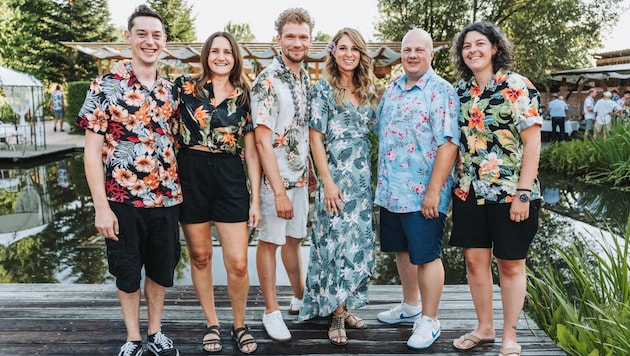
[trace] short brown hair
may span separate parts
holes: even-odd
[[[128,25],[127,29],[131,32],[132,26],[133,28],[135,18],[140,17],[152,17],[158,19],[161,23],[164,28],[164,21],[162,17],[148,6],[143,4],[138,6],[130,16],[128,19]]]
[[[299,8],[290,8],[283,11],[278,17],[275,22],[275,28],[279,36],[281,36],[283,27],[288,23],[292,22],[300,24],[305,23],[309,26],[309,30],[311,33],[314,27],[315,23],[311,16],[305,9]]]

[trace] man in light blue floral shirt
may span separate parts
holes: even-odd
[[[405,74],[387,87],[377,111],[379,144],[377,181],[375,203],[380,206],[380,239],[382,252],[396,252],[396,260],[403,287],[403,300],[400,305],[378,314],[379,321],[389,324],[414,323],[414,332],[406,344],[410,349],[419,350],[429,348],[440,335],[440,325],[436,315],[444,283],[444,270],[441,260],[441,253],[446,215],[450,202],[450,194],[453,181],[452,173],[459,143],[459,130],[457,120],[459,101],[452,85],[437,75],[431,67],[434,52],[431,37],[425,30],[415,29],[408,32],[403,39],[401,50],[401,60]],[[422,306],[417,304],[421,294]]]

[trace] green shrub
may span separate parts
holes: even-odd
[[[563,267],[556,267],[551,263],[540,261],[528,270],[528,311],[532,313],[538,325],[570,355],[630,355],[630,299],[629,266],[630,215],[625,239],[613,236],[606,245],[602,239],[594,238],[600,246],[588,247],[594,243],[578,239],[575,243],[555,247],[563,261]]]
[[[91,83],[90,81],[78,81],[68,83],[66,100],[67,106],[65,112],[64,120],[68,123],[71,128],[72,132],[83,132],[83,130],[79,130],[73,125],[84,102],[87,91]]]

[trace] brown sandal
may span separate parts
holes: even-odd
[[[367,329],[367,325],[362,318],[358,317],[350,311],[345,311],[345,315],[344,319],[345,325],[347,328],[354,329]]]
[[[345,318],[345,313],[337,314],[334,313],[332,314],[328,332],[328,337],[330,342],[334,345],[342,346],[347,344],[347,337],[345,327],[344,316]]]
[[[220,329],[219,325],[212,325],[206,327],[205,334],[203,338],[202,345],[203,350],[208,353],[219,353],[222,349],[222,344],[220,336]],[[219,345],[213,347],[216,347],[211,349],[207,347],[212,345]]]

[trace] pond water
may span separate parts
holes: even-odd
[[[0,166],[0,283],[114,283],[112,276],[108,273],[104,242],[93,227],[94,211],[83,169],[82,154],[77,153],[55,158],[51,161],[19,166]],[[574,235],[585,232],[598,239],[598,227],[620,236],[625,229],[630,209],[630,193],[601,187],[591,187],[551,176],[541,175],[546,203],[541,213],[539,232],[531,248],[536,255],[544,257],[552,253],[552,244],[571,240]],[[444,244],[443,253],[447,284],[466,284],[463,256],[459,249],[451,248]],[[400,284],[393,255],[377,252],[376,284]],[[183,247],[181,261],[177,268],[176,284],[190,284],[190,261],[187,250]],[[213,261],[214,279],[217,285],[226,285],[220,246],[216,245]],[[250,281],[253,286],[258,284],[255,266],[255,237],[249,249]],[[282,266],[278,263],[278,285],[289,285]],[[308,260],[309,248],[307,239],[301,251],[305,267]],[[447,237],[450,230],[450,218],[447,222]]]

